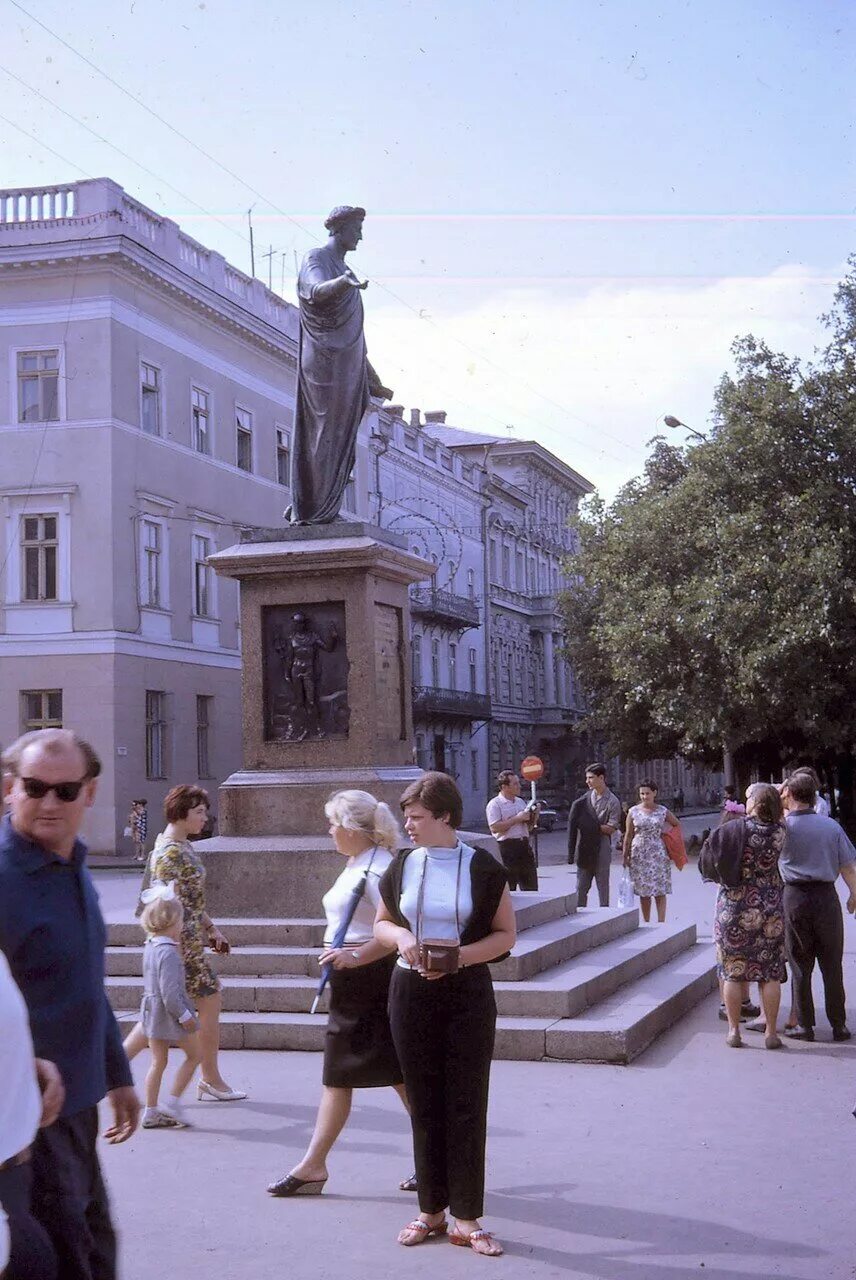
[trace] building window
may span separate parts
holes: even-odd
[[[502,550],[502,584],[507,587],[511,587],[511,556],[510,549],[507,545],[503,545]]]
[[[490,539],[489,558],[491,582],[497,582],[497,548],[496,539]]]
[[[469,648],[469,683],[470,691],[474,693],[477,692],[477,652],[475,648]]]
[[[356,512],[356,485],[354,472],[352,471],[346,484],[344,489],[342,503],[343,509],[347,510],[351,512]]]
[[[518,550],[516,554],[516,589],[520,592],[525,591],[525,561],[522,551]]]
[[[247,472],[252,472],[253,466],[253,424],[252,415],[249,411],[236,407],[236,462],[238,468]]]
[[[475,572],[472,568],[467,571],[467,590],[469,599],[474,600],[476,595],[475,588]]]
[[[422,684],[422,637],[420,633],[414,633],[411,640],[411,673],[412,683],[418,686]]]
[[[291,487],[291,440],[289,432],[277,427],[276,434],[276,477],[279,484],[285,487]]]
[[[471,756],[471,786],[474,791],[477,791],[479,787],[479,770],[478,753],[476,749],[471,749],[470,758]]]
[[[425,741],[424,735],[420,733],[416,735],[416,762],[419,768],[425,769],[427,764]]]
[[[26,732],[37,730],[62,727],[62,690],[26,690],[21,692],[22,716],[22,730]]]
[[[436,688],[440,688],[440,644],[438,639],[434,638],[431,642],[431,661],[432,685]]]
[[[146,728],[146,775],[148,779],[162,779],[166,777],[165,747],[166,743],[166,727],[165,708],[166,696],[164,692],[147,690],[145,696]]]
[[[17,353],[18,409],[18,421],[22,423],[59,421],[59,353],[58,349],[40,351],[26,351]]]
[[[205,695],[197,695],[196,700],[197,724],[197,776],[200,780],[212,777],[209,759],[209,731],[211,720],[211,706],[213,697]]]
[[[57,600],[57,567],[58,545],[56,515],[27,515],[21,519],[23,567],[22,579],[23,583],[22,599],[29,602]]]
[[[210,398],[207,392],[193,386],[192,391],[192,445],[195,450],[207,456],[211,455],[210,426]]]
[[[161,377],[159,368],[145,362],[141,362],[141,427],[145,433],[155,436],[161,436]]]
[[[196,617],[203,618],[213,617],[212,580],[212,571],[206,560],[211,553],[211,538],[199,535],[193,535],[193,612]]]
[[[449,643],[449,688],[453,690],[457,689],[457,645],[453,643]]]
[[[162,588],[162,571],[163,533],[161,525],[157,522],[143,519],[142,526],[143,563],[142,592],[142,603],[144,607],[159,608],[163,607]]]

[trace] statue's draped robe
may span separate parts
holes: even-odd
[[[367,358],[363,327],[363,309],[361,291],[353,287],[334,300],[322,302],[315,300],[317,286],[341,276],[347,269],[343,259],[330,245],[308,251],[302,263],[298,279],[300,328],[297,401],[292,479],[293,498],[291,520],[323,524],[336,519],[354,463],[357,431],[369,401]]]

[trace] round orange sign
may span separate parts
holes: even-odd
[[[533,782],[541,779],[544,773],[544,766],[543,762],[539,757],[532,755],[525,758],[521,765],[520,772],[522,776],[526,781]]]

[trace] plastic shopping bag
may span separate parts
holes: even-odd
[[[618,898],[617,902],[619,909],[625,909],[635,906],[635,898],[630,870],[626,867],[623,871],[618,890]]]

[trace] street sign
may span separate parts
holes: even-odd
[[[520,772],[523,778],[529,782],[534,782],[542,778],[544,773],[544,766],[543,762],[539,757],[532,755],[525,758],[521,765]]]

